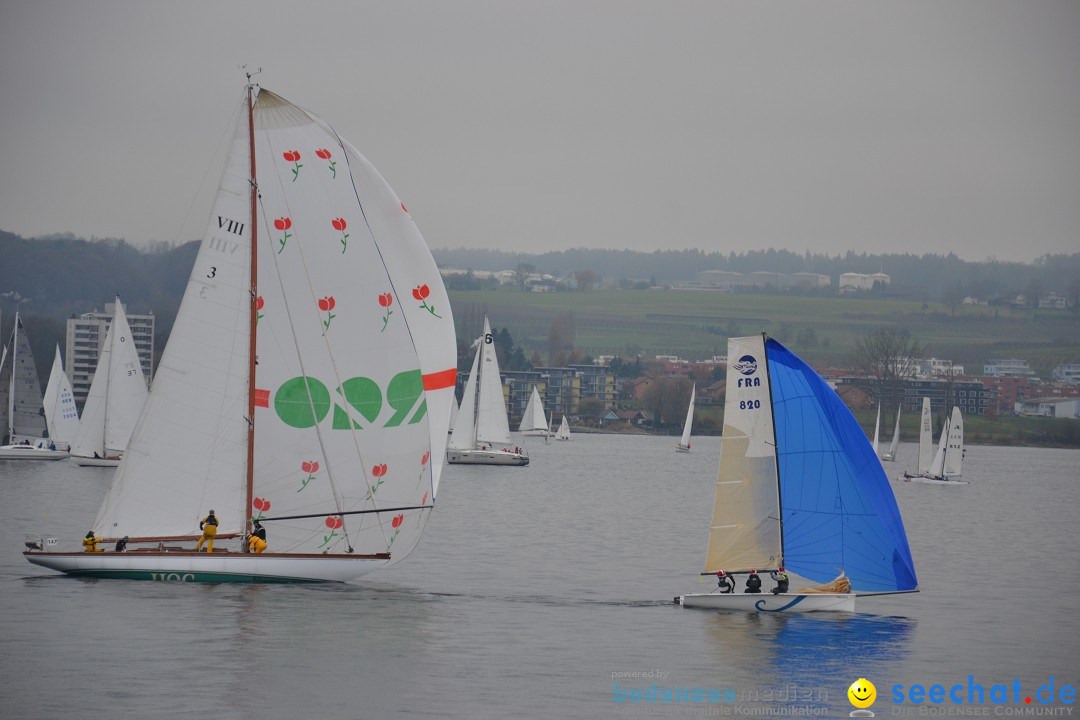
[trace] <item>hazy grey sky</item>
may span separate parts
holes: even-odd
[[[262,65],[261,84],[324,117],[375,164],[405,202],[431,246],[518,249],[531,252],[579,247],[740,251],[771,246],[816,252],[955,252],[964,258],[1025,260],[1050,252],[1080,252],[1080,2],[958,0],[849,2],[507,1],[284,2],[245,0],[0,0],[0,228],[26,236],[70,231],[78,235],[183,241],[202,237],[220,167],[216,153],[244,83],[238,64]]]

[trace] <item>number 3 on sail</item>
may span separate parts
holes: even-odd
[[[104,552],[27,552],[29,562],[74,575],[184,581],[314,582],[347,581],[406,556],[417,543],[433,507],[444,462],[456,369],[456,344],[448,297],[431,254],[404,205],[374,168],[326,122],[269,91],[248,84],[241,102],[241,113],[205,235],[148,399],[94,525],[98,541],[127,540]],[[195,553],[201,521],[211,507],[219,520],[213,552]],[[264,552],[248,551],[255,520],[266,534]]]

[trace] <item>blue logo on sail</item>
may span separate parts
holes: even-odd
[[[740,358],[738,362],[734,363],[733,367],[745,376],[753,375],[757,370],[757,363],[754,357],[750,355],[745,355]]]

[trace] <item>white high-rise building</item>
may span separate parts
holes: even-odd
[[[106,303],[104,312],[93,311],[67,320],[65,363],[65,371],[71,383],[74,396],[80,408],[84,403],[96,370],[98,360],[113,316],[115,303]],[[154,315],[136,315],[128,314],[127,317],[138,354],[144,376],[149,384],[151,376],[154,340]]]

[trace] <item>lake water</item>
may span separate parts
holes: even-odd
[[[74,548],[94,518],[113,471],[54,463],[0,463],[0,718],[375,718],[525,718],[746,715],[848,716],[847,686],[862,676],[877,685],[876,715],[917,714],[918,705],[892,703],[893,685],[962,685],[965,704],[970,676],[985,689],[988,714],[1073,709],[1076,705],[1039,705],[1035,692],[1053,676],[1055,690],[1080,684],[1080,572],[1077,509],[1080,504],[1080,451],[969,446],[963,472],[971,485],[954,487],[892,483],[908,532],[922,593],[859,599],[856,616],[751,614],[688,610],[671,604],[674,595],[713,589],[714,582],[699,580],[715,483],[720,438],[695,438],[691,455],[674,453],[675,438],[579,435],[567,443],[528,443],[533,463],[526,468],[448,466],[431,522],[417,550],[399,565],[344,586],[277,586],[78,580],[29,565],[21,555],[25,532],[57,536]],[[654,682],[660,688],[707,688],[736,700],[674,703],[615,701],[619,691],[648,690]],[[885,463],[892,478],[914,461],[916,446],[901,445],[899,463]],[[994,684],[1009,685],[1008,705],[991,706],[989,694]],[[1015,679],[1022,685],[1020,705],[1010,697]],[[974,709],[946,702],[935,709]]]

